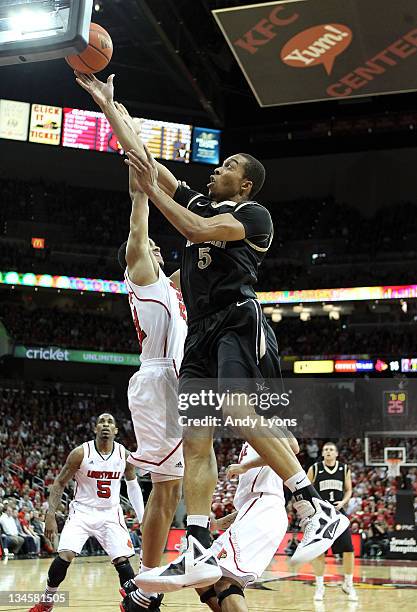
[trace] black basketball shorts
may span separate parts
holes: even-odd
[[[230,387],[230,378],[241,381],[248,379],[274,379],[280,376],[278,347],[274,332],[268,323],[257,300],[251,298],[242,300],[229,306],[190,325],[185,343],[184,356],[180,372],[180,390],[188,379],[203,378],[218,379],[219,391]],[[242,382],[235,385],[241,390]],[[221,382],[228,379],[229,384]]]
[[[341,554],[350,552],[354,552],[351,529],[349,528],[343,532],[335,541],[331,547],[333,554]]]

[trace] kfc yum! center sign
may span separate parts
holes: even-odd
[[[213,11],[216,20],[260,105],[271,106],[329,99],[364,96],[417,90],[417,0],[403,0],[396,2],[389,0],[297,0],[287,0]]]

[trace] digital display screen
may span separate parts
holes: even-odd
[[[220,130],[211,129],[207,128],[195,127],[193,133],[192,156],[192,161],[195,162],[205,163],[215,165],[219,165],[220,155]]]
[[[400,391],[384,391],[384,404],[385,412],[387,416],[407,416],[408,398],[407,391],[404,390]]]
[[[26,141],[29,121],[30,105],[29,103],[10,100],[0,100],[0,138],[21,141]]]
[[[96,111],[92,111],[68,108],[64,108],[64,119],[62,145],[68,147],[117,153],[121,151],[120,147],[116,138],[113,133],[110,125],[103,113]]]
[[[62,142],[63,146],[84,149],[117,153],[123,153],[109,123],[103,113],[94,111],[87,111],[76,109],[64,108],[64,122]],[[147,145],[154,157],[186,163],[190,161],[191,137],[192,128],[190,125],[143,119],[141,128],[142,140]]]
[[[148,147],[152,154],[157,158],[185,163],[190,161],[192,125],[173,123],[147,119],[143,119],[141,131],[143,141]]]
[[[62,108],[48,105],[36,104],[32,104],[29,132],[29,142],[53,145],[59,145],[60,141],[62,121]]]

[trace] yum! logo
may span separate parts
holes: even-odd
[[[347,26],[338,24],[327,24],[310,28],[298,34],[289,41],[285,45],[281,52],[281,60],[289,66],[297,68],[304,68],[323,64],[327,74],[331,73],[336,57],[348,48],[352,41],[352,31]]]

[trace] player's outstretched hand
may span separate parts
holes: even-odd
[[[336,509],[336,510],[340,511],[343,507],[344,504],[340,501],[338,502],[336,502],[333,504]]]
[[[233,478],[236,476],[246,473],[247,470],[243,465],[239,464],[232,464],[227,468],[226,473],[226,477],[229,479]]]
[[[56,522],[55,515],[53,514],[47,513],[45,519],[45,537],[50,540],[52,544],[53,544],[58,533],[57,523]]]
[[[151,196],[153,192],[158,186],[157,179],[158,181],[158,170],[154,158],[146,145],[143,146],[146,154],[146,160],[134,150],[127,152],[127,158],[125,161],[130,168],[133,168],[136,173],[138,181],[144,192]]]
[[[115,74],[109,76],[106,83],[99,81],[94,75],[81,73],[77,71],[73,71],[76,77],[76,82],[91,95],[95,102],[102,108],[104,105],[113,101],[114,93],[114,87],[113,82]]]

